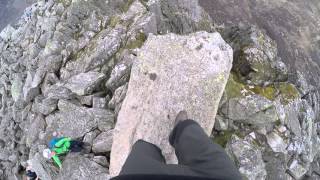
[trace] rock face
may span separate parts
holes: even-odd
[[[234,135],[233,135],[226,148],[227,150],[234,159],[238,166],[240,166],[239,170],[245,179],[252,180],[261,180],[265,179],[267,174],[265,169],[265,165],[262,158],[262,154],[260,150],[248,140],[242,139]]]
[[[87,179],[100,180],[102,176],[108,177],[107,172],[108,174],[108,170],[94,161],[84,157],[74,154],[75,155],[71,155],[67,156],[63,164],[63,169],[59,174],[57,178],[57,180],[71,179],[72,180]],[[110,179],[106,178],[106,180]]]
[[[218,33],[197,32],[188,36],[179,36],[172,34],[161,36],[150,36],[139,52],[132,68],[128,91],[119,113],[114,135],[114,140],[111,155],[111,174],[114,175],[118,174],[129,152],[132,145],[139,139],[143,139],[159,146],[168,162],[174,162],[174,152],[168,141],[168,135],[172,129],[174,124],[174,120],[179,111],[185,110],[189,113],[189,117],[198,121],[209,135],[214,125],[214,119],[217,108],[219,102],[232,65],[232,49],[224,41]],[[115,153],[121,151],[122,153]]]

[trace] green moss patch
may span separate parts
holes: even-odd
[[[291,102],[295,99],[300,98],[300,94],[296,87],[292,84],[288,83],[279,83],[277,86],[278,90],[279,89],[281,97],[282,97],[281,99],[281,103],[283,104],[287,104]]]
[[[129,40],[126,45],[125,48],[126,49],[132,49],[139,48],[143,45],[147,38],[145,34],[141,32],[140,32],[135,36],[135,40]]]
[[[115,15],[117,16],[112,16],[109,21],[109,26],[113,28],[119,23],[121,19],[120,16]]]
[[[224,148],[225,148],[227,143],[231,138],[232,135],[235,134],[239,137],[243,138],[244,136],[244,135],[240,133],[242,132],[232,130],[228,130],[224,131],[218,133],[220,134],[215,135],[213,139],[214,142],[218,144]]]

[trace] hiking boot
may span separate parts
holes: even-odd
[[[180,111],[176,117],[174,125],[174,127],[181,122],[188,119],[188,117],[187,112],[183,110],[184,111]]]

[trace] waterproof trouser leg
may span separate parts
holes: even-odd
[[[213,143],[211,139],[207,136],[201,127],[194,120],[186,120],[177,124],[177,125],[172,132],[169,139],[170,143],[175,149],[179,165],[165,164],[164,158],[161,153],[161,150],[156,146],[147,142],[140,140],[133,145],[132,150],[127,159],[119,175],[130,174],[164,174],[173,175],[196,176],[210,177],[218,179],[242,179],[238,171],[223,149],[218,145]]]

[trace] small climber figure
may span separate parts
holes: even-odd
[[[43,152],[43,156],[48,159],[53,159],[60,169],[62,168],[62,164],[59,158],[60,155],[64,155],[68,153],[69,152],[81,152],[84,147],[84,143],[80,141],[76,140],[72,140],[71,138],[67,137],[63,137],[57,138],[59,137],[55,137],[51,139],[49,143],[49,149],[45,149]]]

